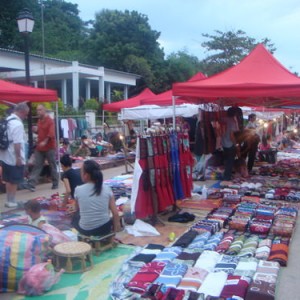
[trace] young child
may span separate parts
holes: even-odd
[[[249,177],[249,175],[246,162],[245,159],[240,157],[241,158],[235,159],[234,164],[234,171],[239,174],[240,174],[241,177],[245,178]]]
[[[41,214],[41,206],[39,202],[37,200],[33,199],[26,202],[24,206],[25,210],[29,217],[29,224],[41,228],[43,224],[47,223],[47,222],[46,218],[42,215]]]

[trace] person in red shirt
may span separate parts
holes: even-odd
[[[35,191],[35,187],[38,182],[39,177],[42,170],[44,166],[46,159],[50,168],[51,173],[52,185],[52,189],[57,189],[58,187],[59,179],[56,162],[56,147],[55,128],[54,121],[48,114],[46,109],[44,105],[41,104],[37,106],[37,114],[39,119],[37,125],[37,142],[34,153],[35,162],[32,170],[29,176],[28,184],[24,187],[32,191]]]

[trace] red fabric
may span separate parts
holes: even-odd
[[[36,102],[42,102],[57,101],[58,99],[57,92],[53,90],[24,86],[14,83],[3,80],[0,80],[0,100],[2,100],[17,103],[25,101]]]
[[[300,78],[295,75],[288,70],[278,61],[271,54],[261,43],[253,51],[238,64],[220,73],[203,80],[193,82],[177,83],[173,85],[173,95],[178,96],[182,96],[186,98],[192,97],[191,101],[211,102],[220,99],[224,105],[234,105],[232,104],[256,106],[259,104],[266,106],[290,105],[299,103],[300,95]]]
[[[144,99],[151,98],[155,97],[156,95],[148,88],[146,88],[138,95],[134,97],[116,102],[108,104],[104,104],[103,107],[104,110],[114,112],[120,112],[122,108],[129,108],[139,106],[143,104],[141,101]]]

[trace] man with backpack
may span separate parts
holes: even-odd
[[[24,176],[24,171],[26,159],[25,158],[25,133],[23,121],[27,116],[29,111],[29,108],[26,103],[21,103],[16,105],[12,114],[5,120],[0,123],[2,127],[0,137],[0,159],[2,163],[2,178],[6,186],[6,200],[5,207],[14,208],[18,206],[15,199],[17,188],[19,183],[23,182]]]

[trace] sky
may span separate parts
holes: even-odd
[[[247,36],[259,41],[265,38],[269,38],[276,48],[274,55],[289,71],[300,73],[300,0],[65,0],[78,5],[81,19],[85,21],[95,18],[95,13],[99,12],[103,9],[116,9],[122,11],[136,11],[147,16],[151,29],[161,33],[160,37],[158,41],[163,48],[166,55],[182,50],[186,50],[189,54],[197,56],[200,60],[209,55],[201,45],[201,43],[209,40],[201,35],[206,34],[215,35],[215,30],[219,30],[223,32],[241,30],[245,32]]]

